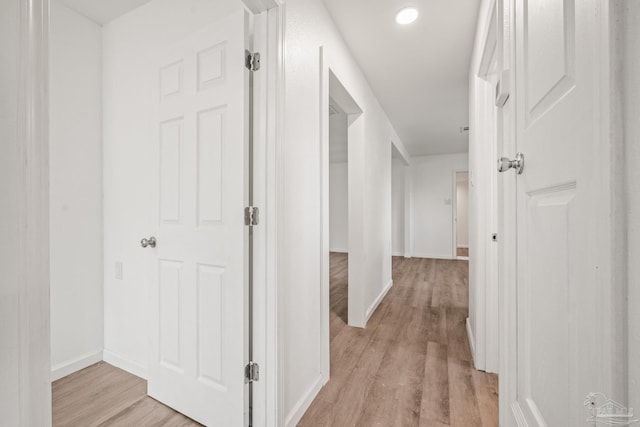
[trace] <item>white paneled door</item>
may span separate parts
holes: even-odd
[[[152,314],[152,346],[148,390],[150,396],[208,426],[240,426],[244,424],[245,396],[244,367],[246,363],[247,287],[245,268],[245,248],[246,234],[243,216],[247,186],[245,97],[248,83],[244,59],[247,15],[240,11],[192,34],[181,41],[168,47],[156,64],[157,88],[153,96],[157,107],[153,125],[154,170],[157,175],[156,240],[151,298]]]
[[[610,393],[613,351],[607,340],[611,314],[607,290],[611,287],[610,202],[610,186],[606,121],[606,102],[602,97],[606,83],[601,73],[608,58],[602,57],[605,47],[600,45],[602,2],[595,0],[516,0],[516,137],[517,150],[525,154],[525,169],[517,179],[517,397],[510,403],[518,425],[575,427],[587,425],[588,410],[583,403],[590,392]]]

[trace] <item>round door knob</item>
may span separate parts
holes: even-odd
[[[149,246],[152,248],[155,248],[157,243],[156,238],[152,236],[149,239],[145,238],[141,239],[140,243],[143,248],[145,248]]]
[[[516,156],[516,158],[512,160],[506,157],[501,157],[498,161],[498,172],[505,172],[510,169],[514,169],[518,174],[522,174],[524,169],[524,154],[519,152]]]

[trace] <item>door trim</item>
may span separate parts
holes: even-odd
[[[469,257],[459,256],[457,254],[457,225],[458,215],[457,208],[458,210],[457,195],[457,173],[469,173],[469,166],[465,169],[455,169],[452,174],[453,175],[452,196],[452,223],[453,229],[452,234],[453,238],[452,243],[453,248],[452,255],[451,259],[456,260],[469,260]],[[469,193],[466,198],[469,199]],[[466,204],[469,204],[468,200]],[[469,210],[467,207],[467,211]],[[468,249],[468,243],[467,246]]]
[[[18,382],[18,415],[20,425],[39,425],[46,426],[51,424],[50,349],[49,202],[49,151],[48,128],[48,74],[49,0],[29,0],[19,2],[19,12],[18,33],[15,40],[19,44],[20,66],[16,127],[18,131],[19,153],[21,160],[17,169],[23,175],[18,185],[22,188],[20,206],[19,257],[21,263],[19,267],[17,335],[19,343],[18,354],[19,361]]]
[[[282,320],[279,308],[283,303],[278,287],[277,263],[279,247],[278,232],[279,228],[278,213],[282,211],[281,205],[282,201],[282,140],[284,133],[284,30],[285,6],[281,0],[243,0],[246,6],[255,13],[255,26],[254,51],[261,52],[261,70],[254,74],[254,125],[257,132],[254,139],[254,204],[261,209],[261,223],[253,229],[254,237],[254,321],[259,327],[254,327],[254,361],[260,365],[260,380],[253,383],[254,392],[253,415],[254,425],[276,427],[284,424],[284,369],[282,357],[284,346]],[[258,11],[252,7],[258,3],[263,6]]]

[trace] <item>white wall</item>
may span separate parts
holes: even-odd
[[[105,359],[143,377],[147,375],[149,352],[149,308],[147,302],[149,298],[149,253],[140,248],[139,239],[150,235],[155,226],[151,208],[153,189],[153,167],[148,165],[152,87],[153,60],[163,47],[242,7],[240,1],[170,0],[155,0],[103,26],[103,96],[104,186],[104,231]],[[115,261],[123,261],[123,280],[116,280],[114,276]]]
[[[456,239],[458,247],[468,247],[469,242],[468,225],[469,218],[468,211],[468,200],[469,196],[468,191],[468,181],[457,182],[456,187],[456,216],[457,220],[456,225]]]
[[[329,192],[329,217],[330,251],[348,253],[348,163],[330,163],[329,180],[330,185]]]
[[[362,280],[366,307],[377,300],[391,279],[391,238],[389,225],[391,221],[391,153],[389,146],[391,141],[400,141],[331,19],[321,0],[291,0],[286,2],[285,97],[285,122],[283,148],[282,186],[279,223],[287,227],[279,237],[278,270],[282,309],[284,373],[284,410],[286,425],[295,425],[323,383],[320,355],[320,249],[320,142],[320,73],[319,48],[324,45],[333,72],[365,113],[354,123],[364,140],[361,161],[362,182],[366,185],[360,209],[367,214],[363,216],[363,236],[361,259],[364,266]],[[349,244],[350,254],[355,243],[350,239]],[[349,154],[353,147],[350,133]],[[301,216],[301,206],[306,210]]]
[[[391,215],[392,221],[392,254],[395,256],[405,256],[405,165],[400,159],[393,159],[392,164],[392,211]]]
[[[468,156],[465,152],[460,154],[440,155],[413,157],[411,165],[411,176],[412,188],[411,197],[412,211],[411,215],[412,255],[416,257],[453,259],[453,225],[454,174],[455,170],[466,170],[468,166]]]
[[[56,379],[101,360],[103,344],[103,273],[102,174],[101,97],[102,71],[101,27],[56,1],[51,1],[50,34],[50,179],[51,351],[52,380]]]
[[[0,354],[0,412],[4,424],[11,426],[18,425],[19,413],[20,382],[19,373],[19,336],[20,326],[18,313],[22,269],[20,251],[16,249],[22,246],[20,227],[21,223],[22,193],[24,189],[22,176],[20,144],[18,137],[18,90],[19,36],[18,18],[19,14],[19,0],[0,2],[0,141],[0,227],[0,269],[2,276],[0,283],[0,339],[2,343]]]

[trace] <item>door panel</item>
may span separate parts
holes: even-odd
[[[168,48],[156,64],[157,84],[154,135],[158,175],[157,200],[157,242],[151,305],[154,309],[152,321],[153,341],[148,390],[150,396],[202,423],[213,426],[243,425],[245,402],[244,366],[246,362],[247,288],[245,269],[245,246],[246,232],[243,220],[246,190],[246,133],[245,98],[247,77],[244,59],[247,16],[243,10],[194,33]]]
[[[516,418],[531,426],[583,426],[587,417],[583,402],[589,392],[610,392],[611,353],[597,337],[604,335],[604,327],[610,314],[603,305],[601,290],[610,285],[610,247],[604,242],[598,242],[597,235],[609,235],[609,178],[606,167],[597,154],[604,147],[600,100],[603,85],[599,71],[599,6],[597,0],[515,0],[516,30],[516,150],[525,153],[525,172],[517,177],[517,369],[515,402],[511,402]]]
[[[542,414],[548,425],[570,425],[565,409],[572,405],[568,382],[549,383],[550,379],[565,379],[570,369],[570,349],[576,330],[570,319],[576,315],[571,312],[570,294],[576,291],[571,288],[569,261],[569,240],[571,232],[570,212],[575,195],[575,184],[528,193],[527,241],[526,256],[529,261],[528,278],[521,287],[522,303],[518,306],[522,313],[522,319],[526,319],[519,332],[522,348],[521,367],[523,373],[522,386],[529,412],[533,414]]]
[[[527,125],[543,114],[573,87],[575,36],[575,17],[573,0],[558,0],[551,2],[532,0],[525,0],[523,8],[523,58],[525,62],[523,69],[525,73],[524,78],[527,83],[526,91]]]

